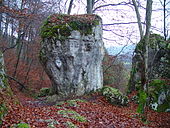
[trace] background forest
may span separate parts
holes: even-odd
[[[35,127],[39,128],[56,127],[71,127],[69,128],[84,127],[108,128],[133,127],[170,127],[170,117],[169,113],[170,105],[170,87],[169,89],[170,77],[169,73],[170,65],[170,59],[169,55],[170,50],[169,35],[170,25],[169,21],[170,17],[170,1],[166,0],[118,0],[116,1],[106,0],[28,0],[0,0],[0,50],[2,53],[1,57],[2,61],[1,72],[4,72],[3,66],[6,73],[1,77],[0,94],[0,126],[4,128],[13,127],[11,128]],[[103,61],[103,79],[104,88],[96,92],[91,93],[81,97],[77,97],[73,96],[63,102],[58,102],[58,104],[50,103],[46,103],[45,101],[50,92],[51,82],[39,60],[41,45],[41,31],[44,21],[51,15],[56,13],[59,14],[97,14],[102,18],[103,38],[105,46],[105,55]],[[3,87],[3,83],[9,83],[9,87]],[[122,47],[116,52],[112,51],[119,47]],[[124,101],[128,100],[128,105]]]

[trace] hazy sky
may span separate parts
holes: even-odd
[[[115,23],[119,23],[136,22],[136,15],[133,6],[128,6],[122,5],[120,6],[111,6],[97,10],[95,13],[102,17],[103,21],[103,24],[113,24],[115,25],[109,26],[104,26],[103,28],[109,30],[107,31],[103,31],[103,35],[106,48],[107,47],[118,45],[124,45],[133,43],[137,43],[139,40],[139,34],[138,25],[136,24],[114,24]],[[153,10],[154,10],[152,14],[152,32],[159,34],[162,34],[163,30],[163,9],[161,12],[162,7],[160,1],[161,0],[153,0]],[[76,0],[80,2],[75,2],[73,6],[72,14],[84,14],[86,10],[85,8],[86,6],[86,0]],[[97,3],[95,7],[105,4],[114,4],[122,2],[123,0],[113,0],[101,0],[103,1]],[[141,8],[140,11],[141,14],[142,22],[145,22],[145,10]],[[145,7],[146,1],[147,0],[138,0],[142,3],[143,7]],[[167,23],[167,29],[170,30],[170,23]],[[169,18],[168,17],[167,21],[169,20],[170,22],[170,15]],[[170,9],[170,4],[166,7],[169,7]]]

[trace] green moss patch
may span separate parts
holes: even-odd
[[[168,45],[166,44],[168,44],[164,39],[163,37],[157,34],[151,34],[149,38],[149,47],[153,49],[159,49],[157,48],[161,49],[159,48],[167,49],[168,47]],[[138,43],[136,47],[136,51],[140,51],[138,50],[143,51],[144,49],[145,39],[142,40]]]
[[[104,86],[101,91],[103,96],[105,96],[108,101],[112,104],[117,105],[127,105],[129,100],[128,101],[128,97],[123,95],[118,89],[107,86]]]
[[[39,97],[48,96],[50,92],[50,88],[44,88],[40,89],[40,91],[38,95]]]
[[[25,123],[17,123],[19,124],[15,124],[10,127],[11,128],[31,128],[29,124]]]
[[[54,14],[47,18],[47,19],[42,26],[41,31],[41,35],[42,39],[47,38],[51,38],[62,41],[67,39],[67,37],[71,35],[71,31],[76,30],[80,32],[80,33],[85,35],[92,34],[92,28],[97,25],[99,24],[99,17],[95,15],[72,15]]]
[[[158,79],[154,79],[154,81],[153,79],[149,85],[149,93],[150,105],[152,109],[157,111],[160,112],[164,112],[168,110],[169,108],[170,110],[170,85],[168,84],[163,80]]]
[[[87,122],[87,119],[86,118],[82,116],[78,113],[76,111],[65,109],[67,110],[60,110],[59,109],[58,114],[60,114],[64,116],[62,117],[69,118],[76,120],[80,122]]]
[[[1,105],[0,103],[0,126],[2,124],[2,120],[5,115],[7,112],[7,108],[3,102]]]

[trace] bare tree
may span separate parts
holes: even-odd
[[[143,36],[143,32],[141,20],[139,10],[137,6],[137,2],[134,0],[132,0],[135,10],[137,18],[139,30],[140,32],[141,41],[144,40],[143,44],[144,48],[143,46],[144,50],[143,48],[141,52],[140,50],[141,56],[141,60],[142,58],[141,62],[143,63],[141,69],[142,67],[141,78],[141,83],[144,90],[146,90],[147,86],[148,76],[148,50],[149,38],[151,25],[151,21],[152,7],[152,0],[147,0],[146,10],[146,14],[145,18],[146,22],[146,28],[144,38]]]
[[[161,1],[161,0],[160,1],[160,2],[163,8],[163,19],[164,29],[163,32],[165,41],[166,40],[168,36],[168,33],[166,19],[167,19],[169,15],[167,13],[169,9],[167,8],[170,3],[170,0],[169,2],[166,0]]]
[[[165,21],[166,17],[166,0],[164,0],[163,6],[164,12],[164,37],[166,41],[167,36],[166,31],[166,26],[165,28],[166,24],[166,19]]]
[[[135,0],[132,0],[135,10],[138,24],[140,35],[141,40],[143,37],[143,31],[142,27],[141,18],[137,4]]]
[[[148,87],[147,88],[148,84],[148,52],[149,38],[150,34],[151,22],[152,8],[152,2],[153,4],[152,0],[147,0],[146,11],[146,26],[145,39],[144,44],[145,42],[144,46],[145,44],[144,55],[145,68],[144,72],[145,70],[145,76],[144,74],[145,78],[144,80],[146,81],[143,81],[142,85],[144,85],[144,89],[145,91]]]
[[[0,13],[0,36],[2,32],[2,22],[3,18],[2,17],[2,13]],[[3,4],[3,1],[1,0],[0,3],[0,9]]]
[[[96,1],[92,0],[87,0],[87,14],[92,14],[93,12],[94,2]]]
[[[73,0],[70,0],[70,2],[67,14],[70,15],[73,3]]]

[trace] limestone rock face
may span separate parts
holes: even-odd
[[[46,72],[51,80],[52,84],[52,94],[62,95],[67,97],[73,95],[79,96],[91,91],[101,88],[103,85],[103,78],[102,69],[101,65],[104,54],[104,47],[102,39],[102,35],[101,18],[95,15],[79,15],[75,16],[61,15],[52,15],[47,21],[44,25],[42,29],[42,34],[41,36],[43,40],[41,44],[42,48],[40,52],[40,60]]]

